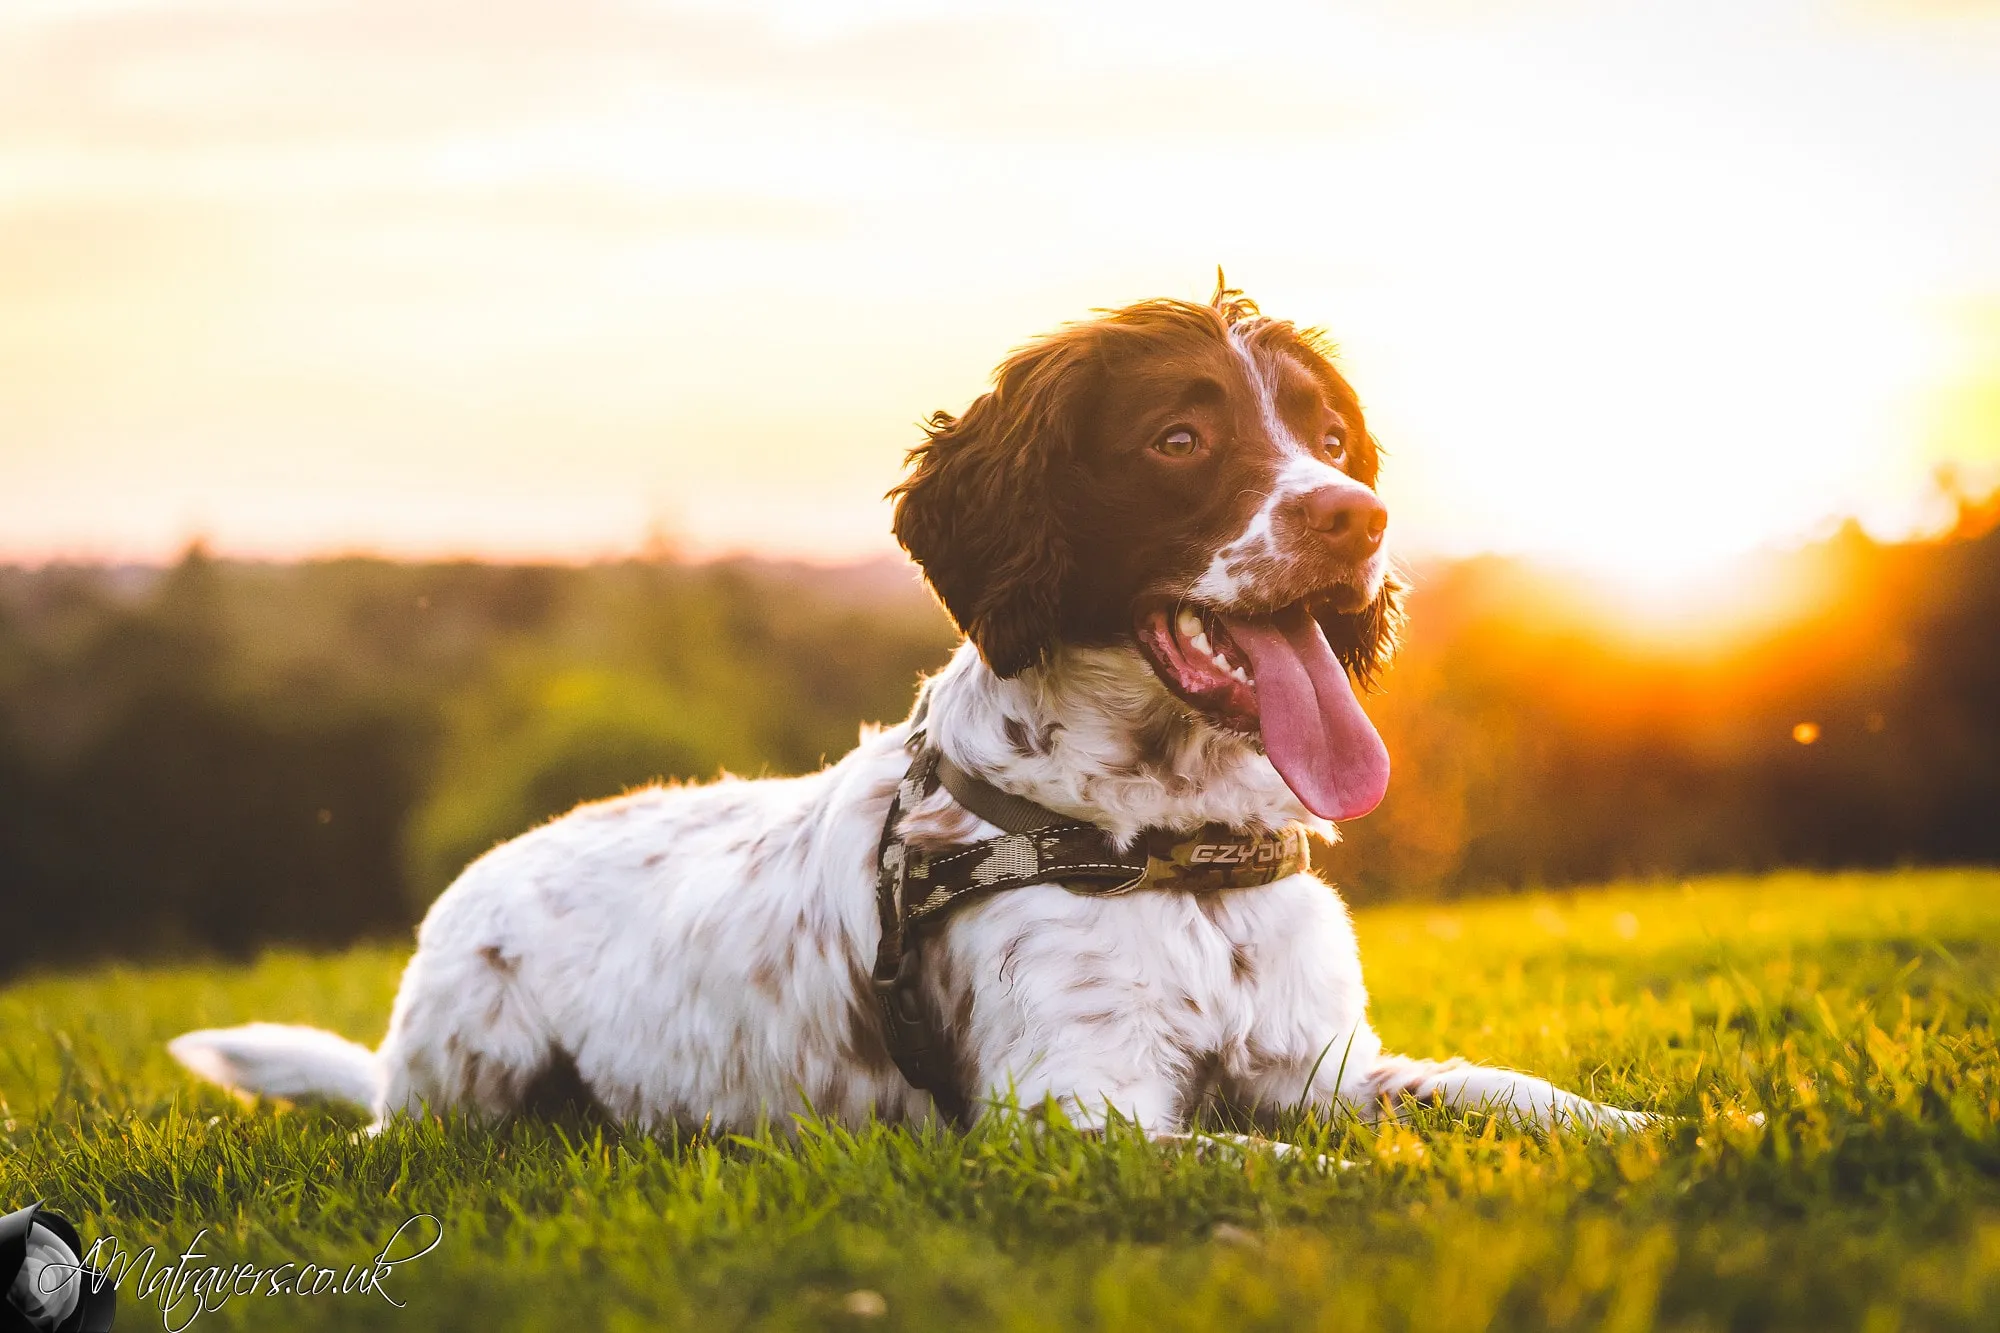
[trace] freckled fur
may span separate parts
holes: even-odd
[[[1309,816],[1251,737],[1212,724],[1168,691],[1130,638],[1133,596],[1192,587],[1251,612],[1288,605],[1332,577],[1303,551],[1298,499],[1314,486],[1373,486],[1376,449],[1324,343],[1223,290],[1210,307],[1151,301],[1064,331],[1009,358],[991,392],[960,417],[938,414],[897,497],[897,531],[970,639],[929,684],[929,732],[955,763],[1005,790],[1101,827],[1126,846],[1147,827],[1334,828]],[[813,1106],[841,1124],[920,1121],[933,1112],[887,1059],[868,976],[880,936],[873,880],[882,822],[908,764],[907,725],[867,730],[847,757],[809,777],[646,788],[581,808],[491,851],[467,868],[427,914],[378,1050],[312,1030],[267,1024],[186,1034],[169,1049],[199,1075],[249,1092],[365,1101],[379,1118],[453,1109],[493,1119],[535,1108],[552,1094],[646,1129],[698,1124],[738,1132]],[[1213,1091],[1265,1117],[1302,1100],[1372,1111],[1408,1096],[1495,1107],[1542,1122],[1636,1123],[1640,1119],[1508,1071],[1387,1055],[1369,1024],[1356,941],[1341,898],[1303,873],[1262,887],[1202,896],[1152,890],[1102,898],[1047,884],[992,894],[957,911],[924,941],[922,991],[948,1033],[962,1084],[978,1108],[1009,1094],[1031,1109],[1051,1097],[1085,1125],[1115,1108],[1159,1136],[1178,1133]],[[1121,475],[1100,441],[1177,367],[1226,401],[1216,417],[1244,433],[1227,482],[1179,515],[1130,509],[1134,488],[1089,483]],[[1316,613],[1342,661],[1362,680],[1386,661],[1399,626],[1398,587],[1382,555],[1343,573],[1370,601],[1360,614]],[[1319,393],[1354,433],[1351,457],[1337,469],[1295,439],[1283,396]],[[943,848],[998,833],[941,792],[906,813],[901,833],[914,847]]]

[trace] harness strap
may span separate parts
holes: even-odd
[[[1076,822],[1023,797],[1002,790],[966,772],[948,758],[940,755],[937,770],[938,780],[959,804],[978,817],[1012,834],[1025,834],[1053,826]]]
[[[935,773],[935,752],[919,751],[890,803],[878,852],[877,899],[881,935],[871,979],[887,1052],[910,1086],[929,1094],[941,1115],[962,1127],[968,1122],[968,1109],[938,1025],[932,1021],[920,987],[920,949],[907,931],[904,900],[907,848],[896,835],[906,807],[920,801]],[[920,745],[922,732],[913,726],[910,740]],[[921,723],[925,700],[920,700],[916,723]]]

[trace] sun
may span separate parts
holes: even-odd
[[[1649,596],[1710,581],[1751,551],[1812,538],[1853,514],[1906,533],[1916,526],[1921,446],[1909,404],[1922,395],[1936,335],[1917,312],[1856,296],[1863,318],[1820,293],[1745,280],[1731,307],[1677,299],[1667,291],[1619,303],[1591,286],[1591,266],[1548,270],[1532,299],[1507,277],[1460,274],[1448,287],[1419,294],[1348,345],[1357,383],[1373,387],[1370,422],[1387,447],[1386,484],[1404,545],[1447,555],[1489,550],[1555,559]],[[1693,254],[1666,263],[1711,271],[1730,262],[1726,256]]]

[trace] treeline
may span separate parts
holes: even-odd
[[[1601,592],[1502,560],[1477,559],[1426,571],[1414,600],[1411,642],[1371,706],[1396,765],[1388,799],[1374,815],[1351,826],[1327,866],[1359,896],[1393,896],[1715,871],[2000,861],[2000,506],[1963,510],[1957,531],[1939,542],[1879,545],[1851,526],[1824,543],[1747,562],[1706,606],[1608,605]]]
[[[215,561],[196,549],[170,569],[0,569],[0,972],[97,956],[249,951],[268,942],[327,944],[402,932],[469,858],[573,803],[652,779],[805,771],[851,747],[859,722],[902,717],[918,673],[944,661],[954,636],[907,569],[889,563],[832,571],[744,562],[696,566],[651,562],[565,568],[343,560],[277,565]],[[2000,860],[2000,544],[1989,508],[1941,542],[1879,546],[1857,532],[1750,567],[1727,600],[1676,620],[1597,604],[1588,589],[1504,560],[1483,559],[1418,570],[1411,640],[1370,705],[1397,765],[1388,801],[1323,859],[1350,893],[1369,898],[1720,869]]]
[[[169,570],[75,568],[0,571],[0,973],[31,963],[204,951],[243,954],[266,942],[329,944],[404,931],[464,864],[491,845],[581,801],[654,779],[805,771],[852,748],[860,720],[903,716],[919,673],[945,661],[954,635],[909,572],[892,564],[834,572],[742,562],[694,567],[642,562],[584,568],[395,563],[357,559],[278,565],[219,562],[195,550]]]

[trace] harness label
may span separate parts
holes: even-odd
[[[1190,864],[1236,865],[1269,864],[1277,861],[1286,849],[1278,841],[1261,841],[1254,843],[1202,843],[1193,848],[1188,859]]]

